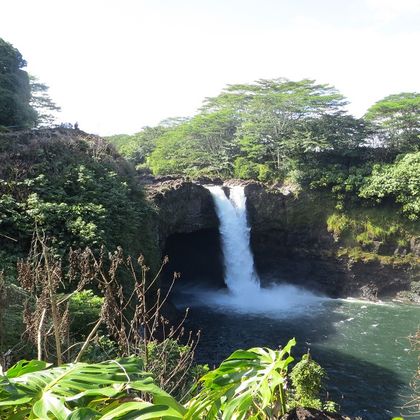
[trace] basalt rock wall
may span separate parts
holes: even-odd
[[[420,266],[404,260],[385,263],[380,259],[363,260],[340,254],[341,244],[327,228],[326,218],[333,205],[330,196],[317,193],[302,193],[297,196],[286,190],[279,188],[267,188],[263,183],[244,183],[247,200],[248,217],[251,227],[251,244],[255,259],[255,263],[263,283],[278,282],[287,282],[311,288],[334,297],[345,296],[363,297],[372,299],[395,295],[399,292],[408,290],[420,280]],[[170,180],[149,187],[149,196],[158,208],[158,235],[161,248],[164,252],[168,238],[173,238],[177,234],[186,234],[202,231],[208,233],[217,229],[219,224],[212,198],[208,190],[198,183],[181,180]],[[418,244],[414,238],[412,244],[414,253]],[[188,241],[188,237],[183,236],[183,241]],[[183,254],[180,249],[178,255]]]
[[[161,249],[165,248],[165,243],[168,237],[174,234],[189,233],[207,229],[218,229],[219,223],[210,192],[201,185],[192,182],[180,180],[169,180],[148,187],[148,196],[154,203],[157,208],[158,216],[158,236]]]
[[[413,258],[382,258],[369,253],[369,259],[357,258],[340,253],[343,244],[328,231],[326,221],[334,206],[330,196],[319,193],[302,193],[297,196],[289,192],[267,187],[261,184],[254,183],[246,186],[248,215],[251,226],[251,240],[258,272],[264,281],[287,281],[324,292],[333,297],[351,296],[372,299],[395,296],[400,292],[419,287],[420,269],[418,263],[417,237],[411,239],[408,251]],[[409,298],[415,301],[420,301],[417,293],[410,293]]]

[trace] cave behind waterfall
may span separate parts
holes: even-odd
[[[177,287],[188,286],[201,286],[215,288],[225,287],[224,279],[223,256],[221,246],[220,237],[218,229],[205,229],[190,233],[179,233],[170,235],[166,241],[164,252],[169,258],[169,262],[165,267],[163,274],[163,287],[168,287],[172,279],[174,272],[180,273],[181,277],[177,281]]]

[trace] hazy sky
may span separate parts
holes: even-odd
[[[389,94],[404,91],[420,91],[420,0],[82,0],[0,0],[0,36],[18,48],[28,62],[28,71],[50,86],[51,97],[62,107],[61,121],[78,122],[82,130],[101,134],[131,133],[168,117],[193,115],[205,97],[217,95],[226,84],[253,81],[262,78],[286,77],[293,80],[308,78],[333,85],[351,100],[350,111],[361,116],[371,104]]]

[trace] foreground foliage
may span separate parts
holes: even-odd
[[[205,374],[195,386],[195,396],[183,406],[171,396],[156,385],[151,374],[144,371],[144,365],[141,359],[133,357],[112,360],[94,364],[76,363],[53,367],[42,361],[21,361],[0,376],[0,417],[12,419],[36,418],[65,420],[76,419],[201,419],[272,419],[284,414],[292,407],[304,402],[306,406],[314,406],[318,400],[322,376],[316,363],[308,381],[302,382],[302,366],[296,365],[296,373],[292,377],[293,383],[297,385],[295,389],[287,389],[289,364],[293,362],[291,351],[296,342],[293,338],[282,350],[273,350],[266,348],[257,348],[236,351],[216,369]],[[307,368],[308,358],[304,359]]]
[[[206,367],[194,364],[194,351],[200,336],[184,330],[183,323],[187,314],[175,324],[169,322],[163,314],[162,309],[170,293],[161,293],[157,286],[158,276],[167,260],[165,259],[157,275],[151,279],[146,275],[150,268],[145,265],[142,255],[136,260],[124,256],[121,247],[112,253],[106,253],[103,247],[98,254],[87,248],[83,250],[70,250],[67,262],[55,254],[49,240],[36,231],[29,256],[17,264],[18,280],[20,287],[14,286],[23,296],[20,311],[25,328],[23,335],[12,340],[3,332],[16,328],[16,324],[11,324],[6,316],[11,306],[8,300],[12,290],[0,273],[0,355],[0,364],[6,367],[20,358],[30,358],[36,356],[38,360],[54,361],[59,366],[66,362],[92,361],[96,362],[118,357],[137,356],[142,362],[143,369],[151,373],[160,387],[178,398],[186,398],[194,381],[206,371]]]
[[[186,418],[191,419],[203,417],[207,418],[240,419],[248,418],[254,419],[272,418],[286,413],[286,385],[288,366],[294,360],[291,356],[291,349],[295,344],[295,340],[291,340],[280,352],[265,348],[253,348],[247,351],[240,350],[236,351],[217,368],[201,378],[203,389],[189,404],[189,410]]]
[[[47,363],[40,361],[22,361],[8,370],[0,379],[0,417],[10,419],[37,418],[46,419],[51,418],[60,420],[69,419],[115,419],[140,418],[144,419],[159,418],[181,418],[185,410],[170,396],[154,384],[150,375],[142,371],[143,365],[141,359],[132,357],[93,364],[79,363],[50,368]],[[143,398],[137,397],[142,394]]]

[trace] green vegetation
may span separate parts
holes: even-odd
[[[412,151],[419,151],[420,147],[419,137],[420,129],[420,94],[412,92],[405,92],[397,94],[390,95],[374,104],[369,110],[365,118],[378,126],[378,135],[381,139],[389,148],[397,153]]]
[[[323,381],[326,377],[326,372],[321,366],[312,359],[308,352],[294,367],[290,375],[290,377],[294,390],[294,398],[296,406],[313,407],[319,409],[323,409],[323,404],[319,398],[323,385]],[[326,411],[334,411],[334,402],[328,401],[326,405],[330,409]]]
[[[292,81],[282,78],[226,87],[217,97],[207,99],[194,117],[166,120],[155,127],[146,127],[134,135],[118,135],[107,138],[114,146],[100,138],[64,128],[28,130],[52,125],[56,106],[47,95],[48,87],[24,71],[26,63],[19,51],[0,38],[0,347],[1,365],[8,366],[19,358],[39,358],[31,362],[21,361],[0,375],[0,418],[122,418],[277,418],[295,406],[334,409],[334,403],[320,400],[324,370],[306,354],[291,370],[293,339],[281,350],[258,348],[236,351],[215,370],[193,364],[198,337],[184,334],[182,323],[172,328],[160,312],[167,298],[158,292],[158,275],[147,279],[144,257],[159,274],[156,214],[139,185],[138,177],[145,174],[248,179],[289,186],[299,197],[287,218],[288,225],[316,231],[326,226],[340,246],[330,250],[338,256],[369,262],[419,265],[419,257],[413,252],[419,232],[420,198],[420,97],[418,93],[393,94],[374,104],[363,118],[355,118],[345,112],[346,100],[335,88],[308,80]],[[130,255],[140,255],[137,261],[123,255],[122,248]],[[55,361],[55,368],[42,360]]]
[[[56,105],[49,96],[48,91],[49,87],[45,84],[40,82],[37,78],[33,76],[29,76],[30,80],[31,98],[29,103],[32,108],[36,113],[36,119],[35,123],[36,127],[48,127],[52,125],[55,121],[55,114],[62,109]]]
[[[129,161],[134,163],[139,169],[146,167],[146,161],[150,154],[156,146],[157,139],[164,134],[168,127],[161,125],[156,127],[146,127],[140,132],[133,135],[124,135],[124,134],[107,137],[106,140],[113,144],[122,155]]]
[[[228,419],[267,419],[278,418],[295,406],[302,406],[318,408],[322,405],[320,400],[321,382],[325,373],[316,362],[307,360],[307,355],[289,371],[290,366],[294,359],[291,355],[292,348],[297,343],[292,338],[282,350],[272,350],[268,348],[252,348],[246,351],[238,350],[221,363],[217,369],[209,372],[201,378],[198,385],[202,389],[187,404],[188,410],[185,416],[186,419],[206,418],[211,419],[217,418]],[[287,384],[289,377],[292,382],[291,388]]]
[[[277,417],[285,413],[295,404],[304,402],[307,407],[318,406],[323,370],[306,356],[292,370],[290,377],[295,388],[286,389],[289,366],[294,360],[290,353],[296,341],[292,340],[282,350],[276,351],[266,348],[253,348],[246,351],[237,350],[216,369],[205,374],[196,385],[196,394],[183,406],[155,384],[152,375],[144,371],[144,365],[141,359],[134,357],[111,360],[95,364],[77,363],[53,367],[42,361],[20,361],[4,373],[0,372],[0,415],[5,418],[22,418],[83,419],[129,419],[133,418],[152,419],[191,419],[206,418],[241,419],[252,418],[264,420]]]
[[[17,273],[17,286],[4,280],[0,271],[0,356],[9,355],[0,362],[4,367],[21,358],[53,361],[59,366],[66,362],[90,361],[96,362],[118,357],[136,356],[141,360],[144,370],[152,374],[162,389],[179,398],[187,396],[195,380],[207,370],[206,366],[194,365],[193,355],[199,338],[191,332],[184,337],[183,321],[173,327],[161,313],[168,296],[155,291],[158,277],[148,278],[149,268],[145,266],[142,255],[136,261],[123,255],[121,248],[111,253],[105,253],[103,247],[99,252],[89,249],[68,251],[68,262],[57,255],[47,239],[36,230],[29,257],[18,262]],[[9,319],[12,313],[17,319]],[[18,311],[10,311],[14,306]],[[20,298],[12,299],[13,294]],[[24,334],[16,335],[17,330]]]
[[[24,128],[34,126],[36,119],[36,113],[30,106],[31,93],[29,77],[26,71],[22,70],[26,65],[26,63],[19,51],[10,44],[0,38],[0,126]]]
[[[29,132],[17,134],[0,134],[0,160],[5,163],[0,166],[0,239],[3,251],[10,255],[25,255],[28,250],[35,226],[45,232],[53,241],[54,248],[61,253],[72,247],[90,246],[97,249],[103,244],[110,250],[121,246],[131,254],[144,254],[153,266],[157,263],[157,247],[153,235],[153,210],[147,202],[141,189],[138,185],[134,169],[115,152],[112,147],[99,138],[63,129]]]
[[[0,376],[0,414],[2,418],[35,418],[64,420],[65,419],[95,419],[162,418],[182,418],[182,413],[186,410],[169,395],[155,385],[151,377],[142,370],[144,366],[139,358],[131,358],[112,360],[96,364],[78,363],[53,367],[42,361],[21,361]],[[148,395],[152,402],[136,397],[143,394]]]
[[[340,240],[343,245],[348,247],[359,246],[368,251],[377,250],[380,246],[383,253],[388,252],[393,253],[398,247],[401,253],[409,247],[409,242],[411,237],[416,234],[416,224],[397,216],[394,209],[380,207],[376,208],[367,208],[355,209],[346,213],[335,211],[327,218],[327,229],[332,232],[336,241]]]
[[[24,70],[26,63],[20,52],[9,43],[0,38],[0,130],[30,128],[36,126],[43,126],[51,124],[54,120],[53,112],[61,110],[51,99],[48,95],[48,87],[44,84],[39,82],[35,77],[31,76]]]
[[[397,160],[394,164],[376,165],[373,168],[372,176],[366,181],[359,195],[364,198],[372,198],[379,202],[390,197],[395,202],[401,205],[402,211],[411,220],[416,220],[420,218],[420,152],[416,153],[409,153]]]
[[[331,86],[317,84],[311,80],[292,81],[285,79],[261,80],[251,84],[228,85],[219,96],[206,99],[199,113],[190,119],[176,119],[153,128],[149,127],[133,136],[115,136],[110,138],[121,152],[143,170],[149,169],[154,175],[174,175],[196,178],[202,176],[228,178],[253,179],[265,182],[280,182],[294,185],[298,190],[325,192],[333,194],[336,209],[343,212],[365,207],[377,207],[379,203],[390,205],[404,217],[415,220],[420,216],[419,194],[420,100],[419,93],[405,93],[390,95],[372,106],[364,118],[357,119],[345,112],[346,99]]]
[[[167,174],[172,173],[185,174],[193,176],[210,175],[226,177],[233,176],[236,167],[236,175],[251,176],[258,175],[262,178],[273,179],[284,177],[294,166],[295,158],[305,151],[324,147],[324,139],[311,129],[321,122],[323,115],[338,115],[342,107],[345,103],[343,97],[332,88],[326,85],[317,85],[314,81],[306,80],[294,82],[283,79],[261,80],[251,85],[230,85],[218,97],[207,99],[200,114],[178,125],[157,140],[156,148],[150,156],[149,164],[154,174]],[[179,160],[183,163],[178,168],[172,163]],[[260,165],[265,166],[262,172]],[[170,162],[166,159],[171,156]]]
[[[13,286],[27,297],[24,308],[25,337],[37,350],[37,360],[21,360],[4,372],[0,368],[0,418],[109,419],[148,418],[152,419],[247,418],[270,419],[284,414],[291,408],[304,404],[308,407],[321,407],[320,392],[324,371],[312,360],[308,366],[307,355],[291,371],[293,339],[281,351],[262,348],[236,351],[215,370],[209,372],[207,366],[193,365],[193,357],[196,344],[191,333],[181,342],[184,332],[182,324],[171,327],[161,313],[161,307],[168,296],[153,296],[148,300],[157,278],[146,280],[147,269],[141,257],[136,261],[124,257],[121,250],[105,255],[96,256],[90,249],[70,251],[68,269],[53,252],[46,240],[37,233],[29,257],[18,265],[19,287]],[[122,270],[130,273],[133,284],[132,293],[124,293],[118,275]],[[62,292],[61,287],[64,281],[73,284],[74,291]],[[0,296],[4,297],[5,282],[0,281]],[[0,313],[0,322],[4,322],[4,313]],[[43,360],[55,360],[55,366]],[[293,386],[286,386],[290,377]],[[2,366],[11,362],[3,360]],[[106,354],[107,360],[101,361]]]

